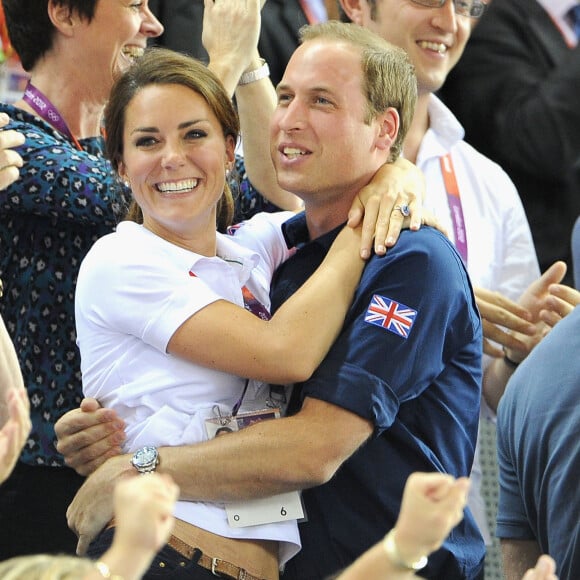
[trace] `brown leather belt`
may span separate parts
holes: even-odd
[[[168,539],[167,544],[185,558],[192,561],[196,551],[201,554],[197,562],[198,565],[210,571],[214,576],[218,577],[229,578],[235,580],[268,580],[257,576],[250,573],[246,570],[234,564],[219,558],[209,556],[204,553],[200,549],[193,546],[172,534]],[[108,524],[106,530],[116,526],[115,517]],[[177,519],[176,525],[181,522]]]
[[[264,580],[231,563],[218,558],[213,558],[203,553],[202,552],[196,564],[212,572],[213,576],[229,578],[236,580]],[[191,546],[175,536],[171,535],[167,543],[170,547],[189,560],[192,559],[197,548]]]

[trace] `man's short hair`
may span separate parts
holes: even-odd
[[[393,160],[400,156],[404,139],[412,121],[417,99],[417,81],[414,67],[405,51],[393,45],[366,28],[350,23],[343,23],[333,20],[319,24],[303,26],[300,30],[300,43],[316,40],[325,40],[341,42],[352,46],[360,52],[363,81],[362,91],[367,101],[367,109],[364,122],[370,123],[377,116],[391,107],[396,109],[400,118],[400,128],[396,139],[392,146],[389,160]]]

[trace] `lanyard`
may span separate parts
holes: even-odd
[[[268,321],[271,317],[271,315],[267,308],[260,302],[248,288],[244,285],[242,288],[242,293],[245,309],[249,311],[263,320]],[[249,379],[246,379],[242,393],[239,399],[234,405],[230,416],[235,417],[238,413],[248,388],[249,383]]]
[[[51,125],[71,141],[72,141],[78,150],[83,150],[78,140],[72,134],[68,126],[56,108],[46,96],[29,81],[28,82],[22,99],[45,121]]]
[[[450,153],[440,157],[440,164],[442,172],[450,210],[455,240],[455,245],[465,265],[467,265],[468,251],[465,224],[460,194]]]
[[[242,294],[244,303],[244,307],[249,311],[260,318],[266,321],[271,319],[271,315],[267,308],[260,302],[248,288],[244,285],[242,288]]]
[[[310,4],[310,0],[300,0],[300,4],[303,11],[309,23],[310,24],[314,24],[318,23],[322,21],[319,12],[315,7]]]
[[[271,315],[269,311],[255,296],[245,284],[242,288],[242,293],[244,308],[261,319],[266,321],[271,319]],[[194,272],[190,270],[189,275],[192,277],[198,277]]]

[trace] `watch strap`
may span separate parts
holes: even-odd
[[[264,59],[260,59],[261,63],[260,67],[254,70],[243,73],[240,78],[238,84],[239,86],[248,84],[267,78],[270,74],[270,70],[268,64]]]

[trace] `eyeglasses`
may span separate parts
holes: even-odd
[[[478,19],[484,14],[487,4],[481,0],[452,0],[453,2],[455,12],[460,15]],[[411,0],[412,2],[426,7],[435,8],[439,8],[443,6],[447,0]]]

